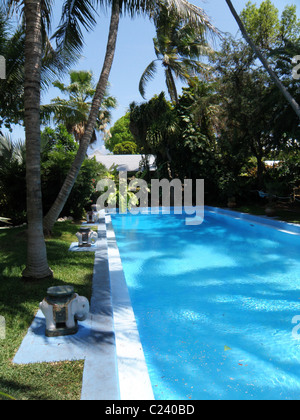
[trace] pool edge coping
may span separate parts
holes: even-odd
[[[171,210],[177,211],[177,214],[183,214],[186,209],[189,217],[195,213],[205,219],[205,213],[208,212],[230,217],[234,219],[247,221],[255,223],[287,233],[296,235],[300,235],[300,224],[293,223],[280,220],[270,217],[262,215],[255,215],[225,208],[205,205],[206,206],[173,206],[167,207],[163,206],[157,207],[144,207],[139,210],[141,208],[136,208],[137,212],[129,211],[124,214],[130,214],[134,215],[143,214],[158,214],[162,213],[169,214]],[[116,209],[105,209],[106,214],[116,214]],[[197,212],[197,208],[201,208]]]
[[[300,224],[291,223],[271,218],[267,216],[259,216],[228,209],[221,208],[219,207],[205,206],[205,210],[209,212],[229,217],[240,220],[257,223],[257,224],[283,232],[289,234],[300,236]]]
[[[137,325],[134,312],[124,274],[123,267],[110,215],[106,214],[105,218],[107,242],[108,262],[108,267],[110,279],[113,316],[115,339],[115,346],[117,358],[117,367],[119,383],[120,400],[155,400],[153,391]]]

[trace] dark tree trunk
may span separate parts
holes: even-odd
[[[56,200],[47,214],[44,219],[44,228],[46,232],[51,232],[55,223],[61,212],[67,200],[76,180],[85,157],[93,135],[98,115],[106,90],[108,81],[114,58],[116,47],[120,16],[120,8],[118,0],[113,2],[109,34],[105,59],[101,75],[97,86],[85,132],[80,144],[79,150]]]
[[[41,69],[42,45],[41,22],[41,0],[25,0],[26,37],[25,42],[25,73],[24,96],[25,118],[26,146],[26,175],[27,197],[28,242],[27,245],[27,264],[22,276],[26,279],[41,279],[49,277],[53,274],[48,265],[46,247],[43,231],[43,219],[40,166],[40,91]]]

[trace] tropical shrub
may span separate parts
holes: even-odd
[[[25,144],[21,142],[13,142],[11,138],[2,136],[0,139],[0,213],[2,217],[11,219],[11,223],[15,225],[26,222],[26,179]],[[47,128],[42,132],[42,158],[41,171],[44,214],[50,207],[55,199],[75,157],[78,146],[73,137],[68,134],[64,126],[59,126],[57,129]],[[85,159],[77,180],[62,213],[63,216],[71,216],[77,219],[82,217],[85,211],[90,209],[90,204],[98,198],[95,190],[96,182],[104,175],[106,171],[105,167],[94,159]]]
[[[116,146],[125,142],[135,142],[134,136],[132,134],[129,128],[130,122],[130,113],[128,113],[115,122],[114,126],[109,130],[109,135],[106,136],[105,141],[105,147],[111,152],[115,153],[114,149]],[[137,152],[139,152],[137,145]]]
[[[113,150],[113,154],[120,155],[133,155],[137,154],[138,147],[137,147],[136,143],[129,141],[125,141],[127,142],[123,142],[116,145]]]
[[[64,126],[60,125],[55,131],[47,129],[43,132],[42,139],[47,139],[50,144],[48,148],[45,144],[45,150],[42,162],[42,181],[43,205],[44,215],[49,210],[57,196],[75,157],[78,147],[79,147],[73,136],[69,134]],[[82,218],[86,210],[90,210],[90,205],[95,199],[95,186],[97,181],[103,176],[106,171],[105,167],[94,159],[85,159],[77,179],[64,208],[61,216],[71,216],[76,219]]]

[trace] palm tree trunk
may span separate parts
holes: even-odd
[[[249,36],[247,32],[245,27],[242,22],[231,1],[232,0],[226,0],[227,4],[237,23],[245,39],[252,49],[255,54],[259,59],[270,76],[278,88],[289,103],[300,120],[300,107],[296,100],[294,99],[282,83],[274,72],[270,67],[267,61],[259,49],[253,42]]]
[[[166,81],[168,89],[171,99],[172,102],[178,104],[179,102],[177,90],[174,78],[170,67],[168,66],[167,65],[166,74]]]
[[[24,97],[25,119],[26,145],[26,170],[27,204],[28,237],[27,248],[27,265],[22,274],[25,279],[41,279],[49,277],[53,274],[48,265],[46,247],[43,231],[43,219],[40,164],[40,92],[41,68],[42,46],[41,23],[41,0],[25,0],[26,37],[25,40],[25,68]]]
[[[98,115],[106,90],[108,81],[114,58],[115,53],[120,17],[120,10],[119,1],[113,1],[111,19],[106,54],[103,67],[93,100],[91,109],[84,135],[80,144],[78,152],[70,170],[60,191],[56,200],[47,214],[44,219],[44,230],[47,232],[51,232],[55,223],[61,212],[67,200],[76,180],[82,164],[86,156],[87,150],[90,144],[96,123]]]

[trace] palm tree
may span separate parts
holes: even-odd
[[[48,265],[46,247],[44,238],[42,221],[43,217],[41,185],[40,152],[40,92],[42,59],[42,31],[41,27],[42,17],[42,9],[40,0],[24,0],[24,8],[26,27],[25,50],[24,114],[24,118],[26,138],[26,176],[27,198],[27,219],[28,223],[27,248],[27,264],[22,276],[27,279],[42,279],[54,275]]]
[[[51,208],[44,219],[44,230],[51,232],[56,221],[63,208],[74,185],[87,152],[87,150],[91,142],[102,102],[107,88],[108,80],[114,57],[116,46],[120,15],[120,8],[119,1],[113,1],[111,19],[107,46],[104,63],[98,84],[97,85],[90,112],[83,137],[82,137],[77,154],[58,196]]]
[[[25,57],[24,53],[25,43],[25,22],[23,18],[16,28],[7,20],[7,12],[2,4],[0,7],[0,55],[6,58],[6,79],[1,81],[0,88],[0,115],[1,117],[0,126],[4,124],[6,128],[10,128],[12,123],[21,123],[24,119],[24,67]],[[76,55],[70,55],[62,51],[56,51],[53,47],[47,35],[45,24],[42,23],[42,30],[43,54],[42,59],[41,82],[43,87],[47,87],[52,80],[56,78],[57,72],[62,73],[75,61]]]
[[[27,264],[22,276],[27,279],[41,279],[54,275],[48,265],[46,247],[43,230],[43,219],[41,185],[40,156],[41,143],[40,130],[40,97],[43,49],[43,34],[50,30],[51,15],[53,0],[24,0],[20,2],[16,0],[6,0],[3,4],[9,12],[16,7],[20,8],[25,17],[25,57],[24,106],[24,118],[26,138],[26,170],[27,204],[28,237],[27,250]],[[80,27],[80,21],[83,26],[92,26],[94,9],[93,4],[97,0],[85,2],[78,0],[65,0],[63,12],[68,15],[68,21],[64,28],[64,35],[72,32],[73,37],[66,37],[64,44],[65,49],[59,49],[63,56],[79,51],[83,41],[83,37]],[[48,48],[53,56],[53,52],[48,42]],[[66,10],[66,4],[73,5]]]
[[[27,266],[23,273],[24,277],[40,279],[52,274],[47,261],[47,255],[42,226],[42,205],[40,171],[40,92],[42,64],[42,37],[43,29],[49,30],[53,0],[6,0],[5,5],[10,9],[15,6],[22,7],[25,15],[26,32],[25,45],[25,126],[26,136],[27,164],[26,168],[28,228],[28,245]],[[125,2],[113,0],[111,22],[105,60],[101,75],[96,90],[85,132],[76,157],[57,199],[44,220],[44,225],[51,230],[72,189],[92,138],[93,133],[100,107],[104,97],[113,60],[115,51],[120,15],[122,7],[133,16],[137,13],[153,13],[157,7],[158,2],[154,0],[147,2],[134,0]],[[55,35],[57,42],[57,49],[61,52],[65,51],[69,54],[78,54],[83,44],[83,37],[81,26],[88,30],[96,23],[94,16],[96,3],[104,3],[100,0],[64,0],[61,24]],[[185,0],[168,0],[169,7],[177,10],[179,14],[189,21],[199,25],[206,25],[210,30],[214,30],[203,10],[189,3]]]
[[[55,123],[65,125],[69,133],[73,135],[78,143],[80,143],[84,134],[91,106],[91,101],[95,93],[95,87],[93,81],[93,73],[86,71],[70,71],[70,79],[71,83],[67,86],[59,81],[57,81],[52,84],[70,97],[67,99],[62,99],[58,97],[52,100],[52,103],[41,107],[43,119],[49,121],[52,115]],[[91,143],[96,141],[96,131],[104,130],[106,125],[110,119],[110,109],[116,107],[116,99],[106,94],[102,104],[102,109],[99,111],[96,126],[93,135]]]
[[[149,0],[148,2],[136,0],[130,1],[112,0],[112,9],[110,26],[105,59],[99,81],[96,90],[84,135],[81,141],[77,155],[55,202],[44,219],[44,227],[46,231],[52,231],[54,225],[65,204],[78,175],[81,166],[91,141],[98,114],[105,94],[111,69],[113,63],[115,52],[121,11],[123,10],[133,16],[138,13],[148,13],[152,18],[157,15],[157,11],[161,5],[161,2],[157,0]],[[167,5],[168,9],[172,12],[176,11],[183,21],[183,23],[189,23],[197,27],[205,27],[210,31],[215,33],[217,32],[211,23],[203,10],[185,0],[167,0],[163,3]],[[64,26],[64,22],[62,22],[62,29]]]
[[[139,91],[145,100],[145,86],[148,81],[152,80],[157,70],[157,62],[161,62],[165,72],[165,78],[168,91],[172,102],[178,103],[178,95],[175,82],[175,78],[179,78],[182,82],[189,82],[189,80],[199,74],[205,74],[209,68],[204,64],[199,61],[201,55],[208,55],[212,52],[208,46],[204,36],[206,28],[202,26],[196,27],[188,23],[184,23],[175,11],[171,12],[163,5],[154,20],[155,21],[157,36],[154,40],[154,46],[157,59],[152,61],[147,67],[140,80],[139,87]]]
[[[246,29],[238,14],[233,5],[231,0],[226,0],[226,2],[240,29],[243,36],[255,54],[259,59],[270,76],[271,78],[282,94],[289,103],[294,111],[300,120],[300,106],[297,102],[292,96],[269,65],[267,59],[265,58],[260,50],[254,43],[248,34]]]
[[[24,50],[25,34],[21,25],[19,25],[14,29],[9,23],[5,12],[3,6],[0,6],[0,55],[6,58],[6,80],[1,80],[0,87],[0,130],[2,125],[9,129],[12,123],[18,123],[22,117],[21,112],[23,108],[23,90],[24,68],[24,54],[20,53],[20,51]]]

